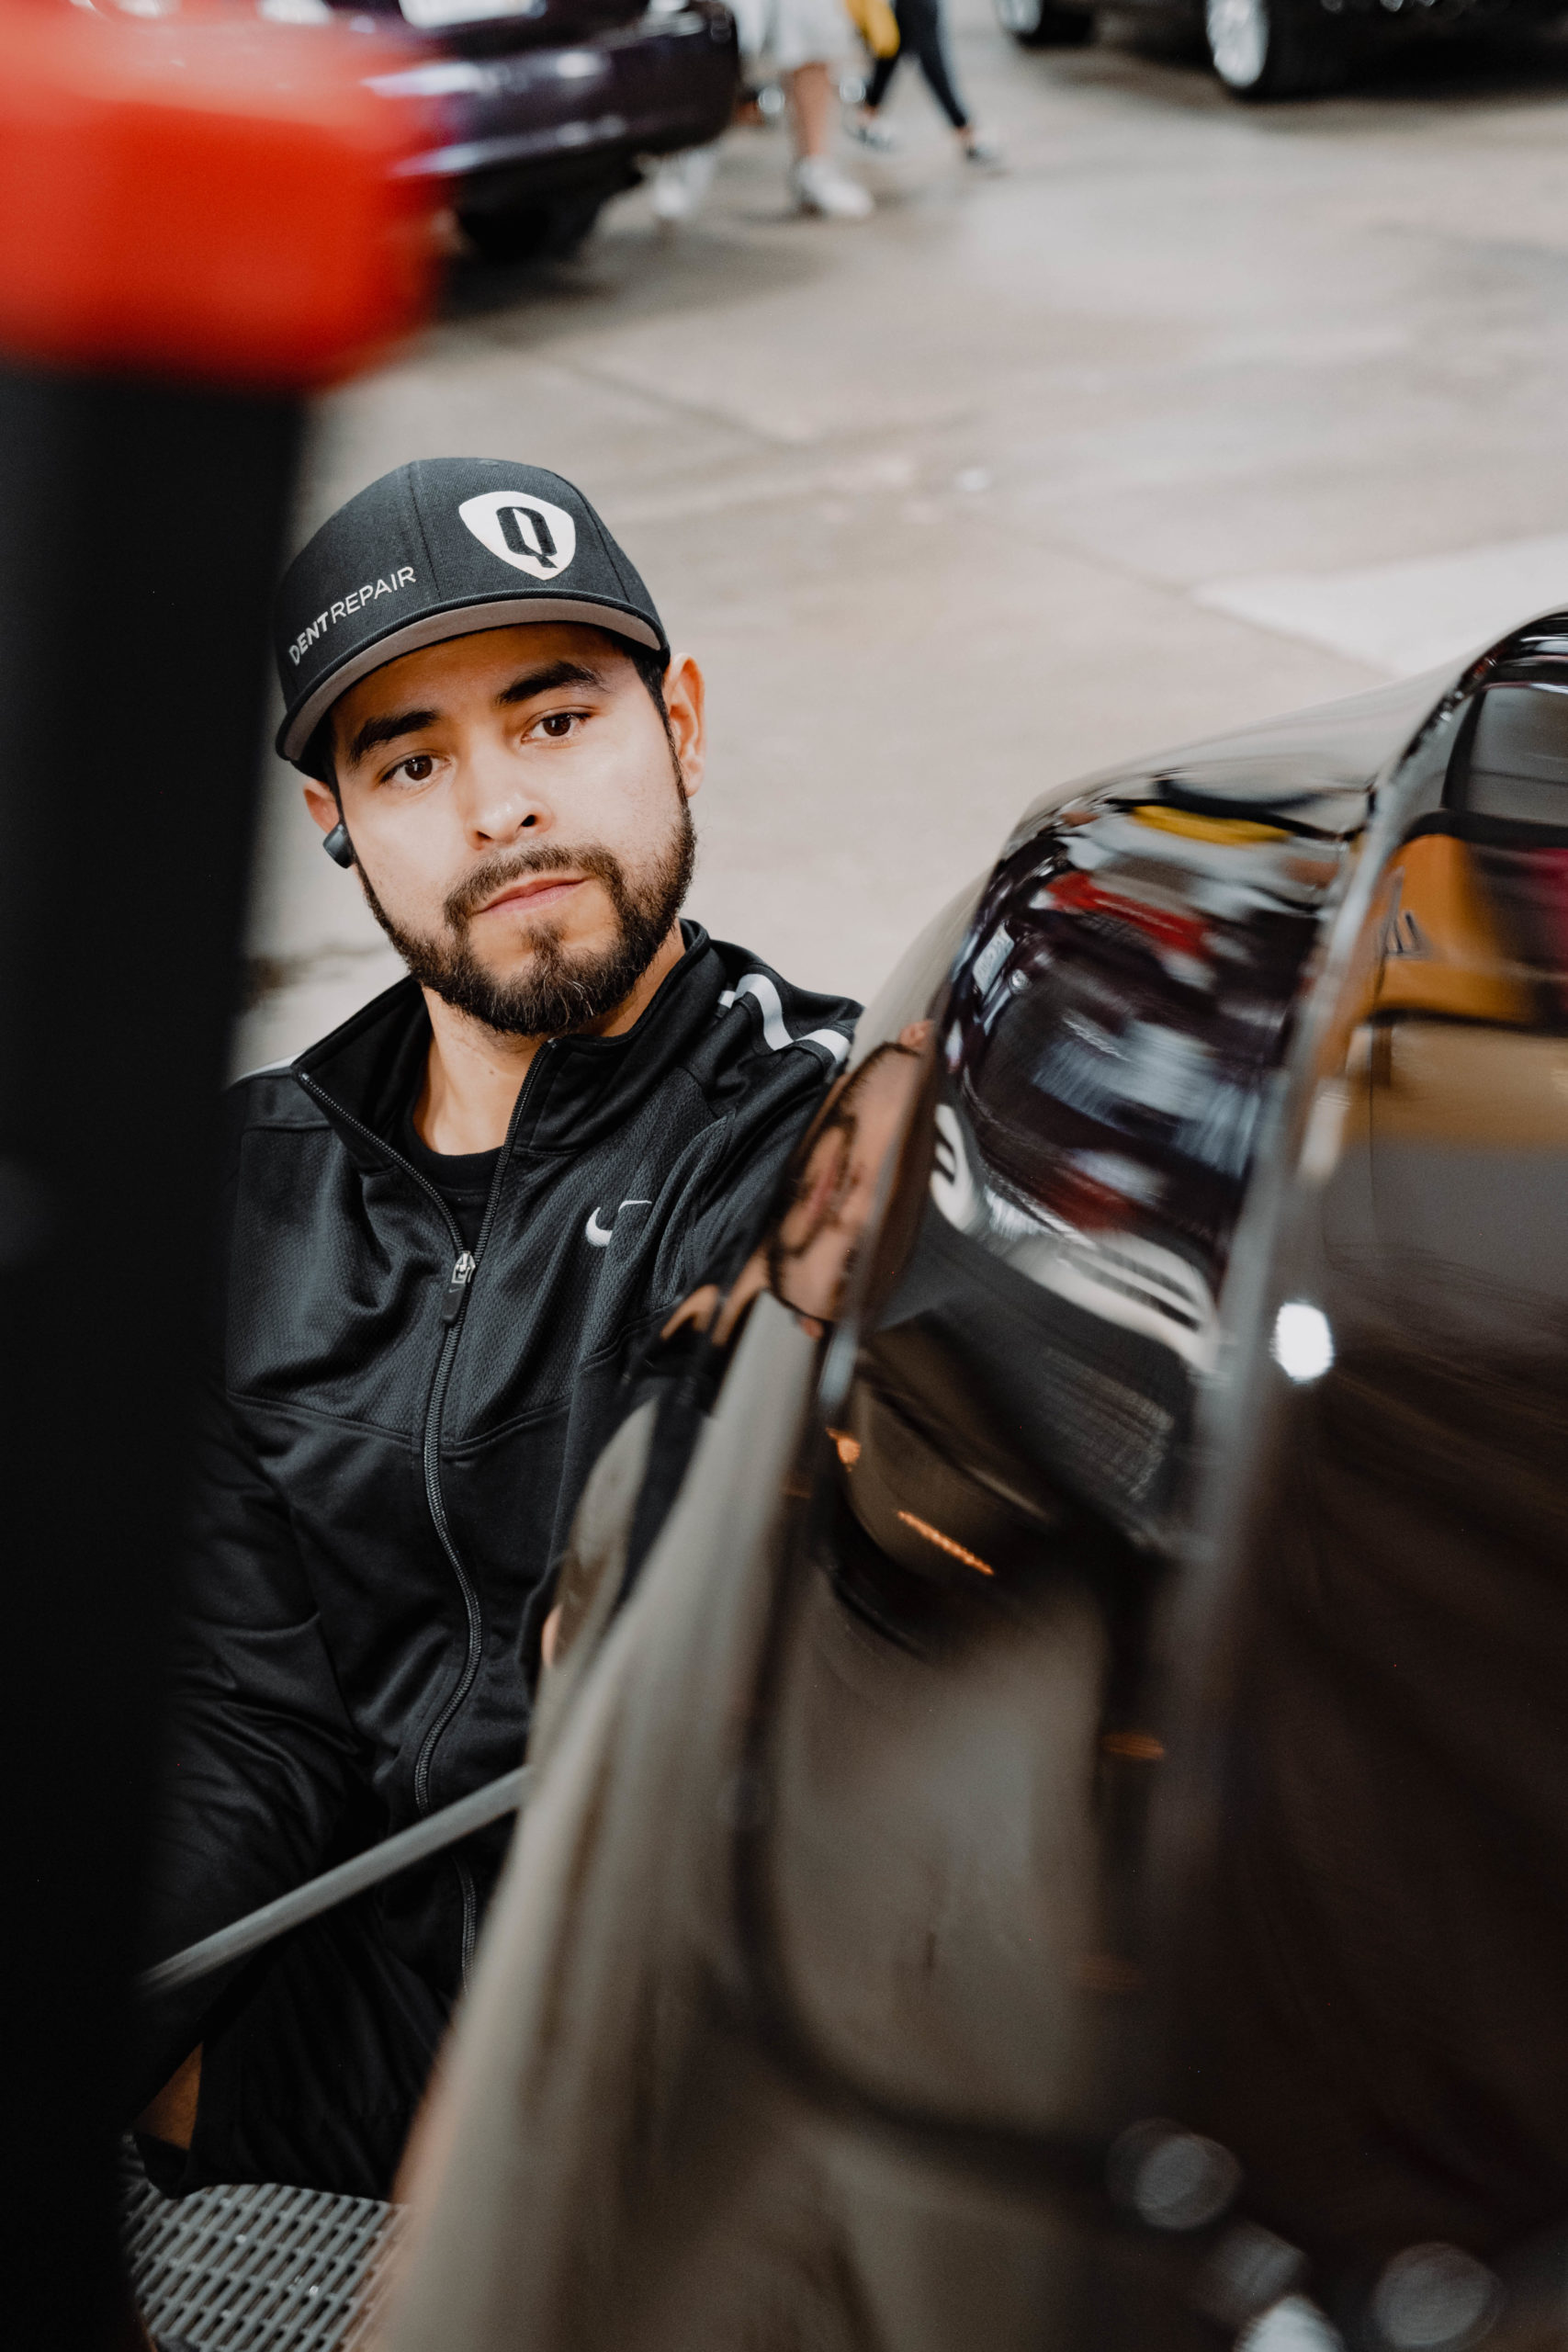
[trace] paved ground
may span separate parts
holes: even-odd
[[[867,227],[834,228],[786,217],[780,132],[736,133],[705,214],[676,237],[659,232],[641,191],[615,206],[581,261],[535,277],[459,271],[446,320],[395,366],[324,409],[300,527],[382,469],[419,454],[517,455],[575,476],[601,505],[710,676],[715,739],[694,911],[802,979],[868,991],[903,944],[1043,786],[1108,761],[1414,670],[1568,594],[1568,47],[1425,56],[1330,102],[1250,113],[1227,101],[1189,54],[1156,55],[1113,36],[1088,51],[1026,57],[993,27],[987,0],[956,0],[956,58],[977,113],[1009,138],[1010,175],[964,177],[921,85],[907,78],[893,106],[905,152],[863,169],[882,209]],[[254,933],[263,992],[239,1042],[238,1067],[295,1050],[394,971],[349,879],[322,859],[288,771],[278,771]]]

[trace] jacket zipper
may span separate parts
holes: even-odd
[[[440,1482],[439,1446],[442,1415],[469,1290],[488,1234],[517,1125],[538,1069],[550,1050],[547,1041],[534,1056],[512,1114],[475,1251],[468,1251],[447,1205],[438,1192],[410,1161],[300,1074],[300,1083],[375,1148],[400,1168],[427,1194],[442,1216],[457,1250],[442,1301],[443,1339],[428,1398],[423,1439],[422,1460],[427,1504],[441,1546],[456,1577],[465,1613],[468,1648],[459,1678],[423,1741],[414,1773],[413,1791],[417,1814],[428,1815],[430,1777],[436,1747],[472,1689],[481,1657],[482,1628],[478,1597],[452,1536]],[[455,1863],[462,1898],[461,1976],[466,1983],[477,1934],[477,1896],[471,1871],[458,1859]]]
[[[414,1770],[414,1793],[417,1811],[423,1815],[429,1811],[429,1780],[435,1747],[471,1689],[479,1661],[482,1636],[478,1600],[451,1533],[439,1476],[440,1426],[451,1369],[460,1334],[460,1319],[476,1259],[463,1249],[451,1272],[442,1310],[446,1329],[428,1402],[423,1441],[423,1468],[427,1502],[439,1541],[455,1575],[465,1609],[468,1638],[466,1658],[457,1681],[426,1735]]]
[[[446,1389],[460,1334],[460,1319],[478,1258],[463,1248],[454,1263],[442,1306],[445,1334],[427,1407],[423,1442],[423,1466],[427,1503],[441,1544],[457,1580],[465,1612],[467,1634],[466,1657],[457,1682],[424,1737],[415,1767],[413,1788],[417,1812],[423,1816],[430,1812],[430,1777],[436,1747],[468,1696],[477,1676],[482,1650],[482,1629],[478,1598],[451,1533],[439,1476],[439,1436]],[[466,1985],[477,1931],[477,1896],[472,1874],[464,1860],[454,1857],[461,1900],[460,1982]]]

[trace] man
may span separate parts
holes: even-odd
[[[150,1869],[154,1949],[174,1951],[516,1764],[550,1578],[586,1472],[620,1416],[627,1371],[693,1285],[744,1251],[799,1130],[845,1054],[857,1007],[796,991],[755,959],[678,919],[694,861],[689,800],[703,776],[703,682],[694,662],[675,660],[644,584],[579,492],[552,473],[505,463],[443,459],[403,467],[360,493],[317,532],[282,582],[276,647],[287,707],[277,748],[305,772],[309,810],[409,966],[410,977],[292,1063],[239,1084],[223,1238],[223,1343],[199,1487],[164,1806]],[[144,2154],[165,2187],[260,2178],[384,2196],[506,1843],[501,1831],[480,1836],[156,2010],[137,2086]]]

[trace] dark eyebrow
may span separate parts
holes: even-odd
[[[434,724],[441,715],[434,709],[416,708],[367,720],[355,734],[348,747],[347,759],[350,765],[356,765],[369,751]]]
[[[509,707],[523,703],[539,695],[565,685],[578,685],[603,691],[605,682],[601,673],[582,663],[563,659],[522,674],[496,695],[497,706]],[[371,750],[437,723],[442,714],[433,708],[418,708],[367,720],[356,731],[347,749],[348,764],[355,765]]]
[[[498,706],[508,707],[525,702],[536,695],[562,686],[578,685],[602,691],[606,684],[603,674],[581,662],[562,659],[522,674],[496,695]]]

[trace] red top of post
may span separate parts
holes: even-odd
[[[263,388],[307,390],[355,372],[424,314],[433,276],[430,184],[397,174],[412,149],[432,144],[429,113],[377,95],[367,77],[409,61],[402,53],[335,26],[291,26],[205,6],[150,17],[69,0],[0,0],[0,356]]]

